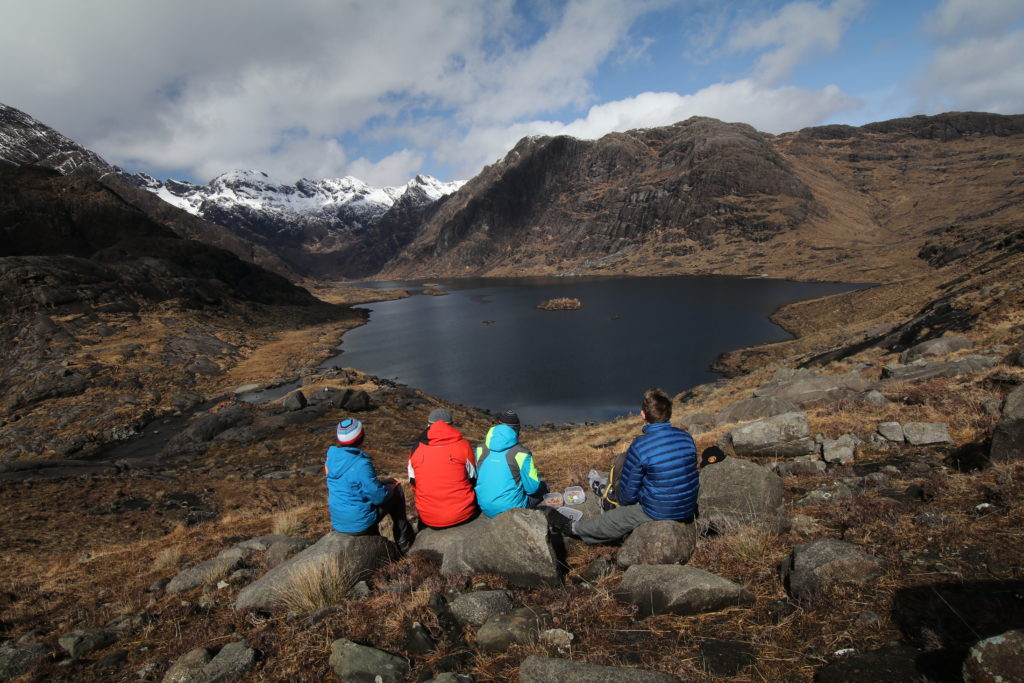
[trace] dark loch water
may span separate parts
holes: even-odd
[[[392,379],[461,404],[499,411],[515,407],[524,423],[603,421],[637,411],[644,390],[660,386],[671,395],[718,377],[708,367],[724,351],[790,337],[767,317],[782,304],[856,289],[853,284],[809,283],[713,276],[683,276],[665,278],[580,279],[550,278],[434,281],[450,294],[442,296],[421,295],[423,282],[387,282],[361,283],[376,288],[403,288],[415,293],[407,299],[365,305],[371,312],[369,323],[345,334],[337,356],[322,364],[353,367],[380,377]],[[535,308],[539,302],[556,297],[578,297],[584,308],[573,311],[545,311]]]

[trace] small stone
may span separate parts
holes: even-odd
[[[556,648],[560,652],[564,652],[569,649],[575,635],[563,629],[548,629],[541,633],[540,638],[541,642]]]

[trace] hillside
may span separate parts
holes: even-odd
[[[800,279],[881,282],[918,276],[930,270],[926,259],[947,259],[1013,232],[1019,221],[1022,198],[1019,161],[1024,151],[1024,116],[954,113],[867,125],[860,128],[829,126],[771,137],[748,126],[696,118],[671,126],[609,135],[595,141],[542,137],[525,139],[501,161],[487,168],[446,202],[411,244],[384,267],[382,277],[535,274],[640,274],[721,273]]]
[[[289,581],[269,605],[238,607],[239,596],[329,533],[322,459],[341,418],[362,419],[376,470],[406,483],[409,516],[416,515],[406,461],[431,409],[446,406],[468,440],[480,442],[496,417],[350,368],[319,368],[345,332],[366,319],[352,304],[402,295],[321,283],[317,296],[222,249],[182,238],[177,229],[96,175],[28,167],[0,168],[0,542],[0,680],[328,680],[354,651],[406,670],[397,680],[547,681],[557,671],[640,681],[990,681],[971,669],[981,643],[1010,643],[1009,676],[1021,670],[1020,630],[1024,628],[1024,515],[1024,255],[1019,118],[964,114],[812,129],[773,138],[744,127],[701,119],[588,143],[563,138],[530,140],[444,201],[400,207],[407,219],[375,225],[376,239],[341,257],[362,268],[411,243],[390,274],[554,271],[759,273],[878,282],[879,286],[784,307],[773,316],[794,339],[725,354],[718,362],[725,377],[674,396],[673,423],[691,431],[699,449],[721,444],[729,456],[702,473],[702,489],[731,492],[742,515],[729,518],[724,498],[704,498],[687,547],[671,527],[638,544],[589,547],[551,531],[541,516],[517,513],[514,528],[475,527],[438,558],[436,548],[388,559],[364,576],[345,575],[341,556]],[[591,467],[603,472],[643,427],[635,415],[604,424],[526,428],[522,436],[552,489],[585,484]],[[635,575],[699,576],[697,609],[667,608],[668,579],[638,598],[626,594]],[[299,388],[258,406],[233,397],[289,381]],[[497,562],[467,565],[486,536]],[[668,182],[696,196],[692,204],[656,191]],[[705,584],[725,582],[733,599],[709,599]]]

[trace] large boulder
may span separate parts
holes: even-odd
[[[727,406],[715,414],[715,424],[719,425],[756,420],[791,412],[799,412],[799,407],[788,399],[776,396],[756,396]]]
[[[681,679],[666,673],[638,669],[591,664],[574,660],[561,659],[530,655],[521,662],[519,669],[519,683],[619,683],[624,680],[633,683],[678,683]]]
[[[986,683],[1000,681],[1024,681],[1024,630],[1019,629],[1010,631],[982,640],[971,647],[962,669],[965,683]]]
[[[270,570],[261,578],[239,591],[235,603],[236,609],[254,608],[269,609],[282,601],[284,596],[301,577],[327,571],[334,562],[346,571],[352,582],[367,575],[382,565],[399,557],[398,549],[391,541],[379,536],[353,536],[331,531],[310,547]]]
[[[732,606],[747,605],[754,603],[754,596],[745,588],[726,579],[694,567],[675,565],[633,565],[627,569],[615,595],[620,601],[636,605],[643,617],[658,614],[692,615],[718,611]]]
[[[503,652],[513,645],[528,645],[538,640],[542,629],[547,628],[551,621],[551,614],[543,608],[523,607],[506,614],[492,616],[477,632],[477,644],[483,651]]]
[[[780,565],[781,578],[786,589],[793,598],[802,599],[815,597],[835,585],[843,583],[865,583],[879,577],[886,567],[883,561],[864,552],[858,546],[836,539],[828,538],[797,545],[788,558],[784,559]]]
[[[637,564],[686,564],[695,548],[697,540],[697,532],[695,523],[685,523],[669,520],[659,520],[642,524],[633,530],[623,543],[616,557],[617,564],[624,568]]]
[[[903,425],[904,436],[909,444],[919,446],[945,444],[951,444],[953,441],[948,432],[948,425],[945,423],[934,423],[912,422]]]
[[[420,533],[411,551],[422,551],[441,558],[441,571],[442,575],[487,573],[502,576],[513,586],[526,587],[561,586],[561,575],[555,550],[549,537],[547,517],[541,511],[516,508],[504,512],[492,519],[481,517],[469,524],[451,529],[433,530],[428,534]]]
[[[919,343],[903,352],[900,359],[904,363],[909,363],[921,358],[945,356],[955,351],[972,348],[974,344],[965,338],[959,337],[941,337]]]
[[[854,371],[839,376],[821,375],[807,369],[782,368],[775,373],[772,380],[755,391],[755,397],[772,396],[790,401],[801,408],[823,405],[845,399],[852,399],[872,388],[871,382]]]
[[[332,642],[329,664],[339,679],[348,683],[373,683],[377,681],[384,683],[396,683],[405,680],[410,668],[408,659],[356,643],[343,638]]]
[[[449,606],[451,614],[460,625],[466,625],[481,626],[494,616],[510,612],[513,606],[511,597],[507,591],[501,590],[488,590],[486,591],[476,591],[460,595],[450,601]]]
[[[1008,394],[1003,405],[1001,417],[993,434],[990,457],[993,462],[1006,463],[1024,458],[1024,385],[1020,385]]]
[[[997,365],[1001,358],[976,355],[969,355],[955,361],[934,361],[930,362],[920,359],[912,363],[904,365],[898,364],[890,364],[883,368],[882,376],[884,380],[904,382],[920,381],[937,378],[946,378],[983,372]]]
[[[796,457],[817,451],[817,444],[809,438],[809,426],[805,413],[793,412],[780,415],[744,425],[727,433],[724,438],[724,445],[731,446],[736,455],[743,457]]]
[[[743,526],[751,525],[777,533],[784,533],[789,527],[789,518],[785,508],[783,479],[762,465],[739,458],[728,458],[722,461],[705,467],[701,470],[698,503],[699,519],[702,526],[707,526],[721,533]]]

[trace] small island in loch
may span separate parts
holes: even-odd
[[[537,308],[544,310],[576,310],[582,308],[582,304],[579,299],[562,297],[564,298],[555,298],[544,301],[538,304]]]

